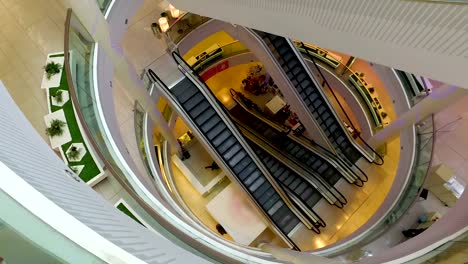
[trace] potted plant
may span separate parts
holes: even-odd
[[[46,128],[46,134],[51,137],[63,135],[63,127],[67,124],[63,121],[58,119],[53,119],[50,124],[50,126]]]
[[[78,174],[78,169],[77,168],[73,166],[69,166],[70,169],[76,174]]]
[[[73,145],[67,153],[67,156],[69,160],[76,160],[79,156],[81,152],[81,149],[77,148],[79,147],[74,146]]]
[[[62,103],[63,101],[63,92],[60,88],[59,90],[57,90],[53,96],[57,104],[58,103]]]
[[[44,69],[46,73],[47,79],[50,80],[50,78],[54,75],[59,73],[62,68],[62,65],[58,63],[56,63],[52,61],[53,62],[46,63],[48,64],[44,66]]]

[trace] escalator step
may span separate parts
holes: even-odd
[[[211,117],[216,116],[216,112],[212,109],[207,109],[207,110],[198,116],[197,118],[193,119],[197,125],[198,124],[201,128],[205,122],[210,122]],[[202,131],[205,133],[209,131]]]
[[[263,184],[264,184],[266,180],[265,177],[261,177],[257,178],[249,187],[249,190],[253,193]],[[268,186],[266,183],[265,186]],[[260,192],[263,193],[263,190]]]
[[[233,167],[234,173],[236,173],[241,179],[245,179],[247,177],[252,173],[253,173],[256,168],[251,166],[249,166],[252,161],[250,157],[244,157],[244,159],[242,160],[237,164]]]
[[[217,147],[227,140],[229,139],[234,140],[236,140],[237,141],[232,134],[232,132],[226,129],[227,130],[224,130],[215,137],[211,142],[215,147]],[[232,136],[232,139],[231,138]]]
[[[306,79],[306,81],[305,79],[302,83],[301,81],[301,87],[304,89],[306,89],[310,87],[311,86],[311,82],[310,81]]]
[[[230,150],[237,145],[239,145],[239,146],[236,147],[240,147],[240,145],[236,140],[229,140],[224,142],[217,148],[218,152],[222,155]]]
[[[221,119],[216,115],[215,115],[211,117],[210,118],[209,120],[205,120],[205,122],[199,126],[201,130],[201,131],[205,132],[210,130],[219,123],[225,123],[221,122]]]
[[[183,103],[182,104],[187,111],[187,112],[191,112],[191,111],[193,108],[198,106],[202,101],[206,100],[204,96],[200,93],[196,93],[195,95],[185,102]]]
[[[192,119],[194,119],[196,118],[205,111],[211,108],[211,106],[208,102],[208,101],[205,100],[201,102],[196,108],[192,109],[190,114],[192,117]]]
[[[268,195],[268,191],[272,189],[271,187],[272,187],[268,181],[265,182],[267,183],[262,184],[260,188],[256,190],[255,194],[254,196],[258,198],[257,201],[259,201],[264,195]]]
[[[258,178],[261,178],[261,174],[259,170],[257,169],[255,167],[252,163],[250,166],[255,168],[256,169],[244,180],[245,187],[246,185],[249,189],[250,187],[250,185],[254,183]]]
[[[267,210],[269,215],[272,215],[283,203],[282,202],[279,195],[275,193],[275,195],[273,196],[263,204],[265,209]],[[273,210],[271,214],[270,211],[274,206],[277,206],[278,208],[274,208],[274,212]]]
[[[295,178],[296,177],[290,177],[290,176],[288,173],[287,175],[283,182],[285,185],[289,186],[291,183]]]
[[[298,67],[292,69],[292,74],[293,72],[294,76],[298,76],[301,72],[302,74],[302,69]]]
[[[276,194],[276,192],[271,186],[267,185],[268,186],[263,193],[258,192],[259,196],[258,200],[257,201],[262,205],[263,205],[269,200]]]
[[[313,189],[311,188],[305,188],[301,195],[300,194],[300,198],[304,199],[302,200],[307,200],[313,193]]]
[[[307,75],[303,72],[302,72],[298,75],[297,76],[296,80],[297,79],[299,83],[303,82],[307,77]],[[299,89],[302,89],[300,86]]]
[[[196,89],[187,89],[181,94],[177,96],[176,96],[179,102],[182,104],[186,103],[187,101],[193,97],[196,93],[201,93]]]
[[[233,167],[240,162],[243,158],[247,156],[247,152],[246,154],[245,150],[240,150],[242,151],[238,151],[236,155],[235,155],[230,159],[228,160],[228,164],[232,167]]]
[[[303,193],[306,189],[312,189],[307,187],[309,187],[308,184],[307,185],[304,181],[300,181],[302,182],[295,188],[295,192],[299,195]]]
[[[232,144],[234,145],[225,152],[220,152],[221,155],[227,160],[231,159],[232,157],[242,149],[240,144]]]
[[[224,130],[227,129],[227,128],[224,123],[218,123],[217,125],[207,132],[205,133],[206,137],[210,140],[212,140]]]
[[[296,218],[291,218],[287,224],[283,229],[283,231],[287,234],[293,230],[299,223],[299,220]]]
[[[288,185],[290,189],[295,190],[298,185],[299,187],[299,184],[303,181],[299,178],[297,177],[293,177],[289,176],[292,178],[294,178],[294,180]]]
[[[283,60],[288,62],[294,59],[294,54],[290,53],[287,53],[283,55]]]
[[[268,212],[268,214],[272,216],[273,220],[277,223],[280,218],[285,214],[285,211],[289,211],[287,208],[285,209],[286,206],[282,200],[278,199],[276,202],[272,203],[271,203],[271,207],[269,207]],[[266,205],[269,205],[270,203],[267,202]],[[276,220],[275,218],[276,215]],[[279,198],[279,195],[278,196]]]

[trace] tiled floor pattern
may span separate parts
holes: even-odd
[[[129,27],[123,38],[121,45],[127,58],[134,67],[138,74],[143,74],[144,69],[153,69],[165,83],[169,86],[183,76],[182,75],[173,60],[171,55],[167,53],[167,45],[165,40],[154,35],[151,29],[151,23],[156,22],[163,10],[167,10],[169,3],[164,0],[159,0],[153,1],[149,0],[145,0],[143,5],[136,14],[129,22]]]
[[[47,142],[49,141],[45,134],[45,126],[43,116],[47,114],[47,104],[45,91],[40,88],[43,74],[43,68],[48,53],[63,51],[63,43],[64,25],[66,13],[65,4],[60,0],[0,0],[0,77],[17,104],[34,127]]]

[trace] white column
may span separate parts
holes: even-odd
[[[412,108],[379,132],[369,139],[368,144],[375,148],[380,146],[399,135],[401,130],[419,122],[432,114],[436,113],[457,101],[459,99],[468,94],[468,90],[454,86],[444,85],[438,88],[437,88],[429,95],[418,103]]]
[[[161,113],[157,107],[157,103],[151,98],[144,86],[143,82],[139,79],[137,74],[133,67],[129,64],[125,57],[119,44],[112,42],[107,22],[104,17],[95,0],[67,0],[74,13],[93,38],[99,45],[100,49],[107,54],[113,63],[114,75],[118,77],[129,94],[133,94],[158,128],[163,136],[169,143],[172,153],[180,152],[180,146],[168,126]]]

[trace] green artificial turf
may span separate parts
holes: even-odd
[[[132,214],[129,210],[123,203],[119,203],[117,206],[118,209],[141,225],[144,226],[136,217],[136,216]]]
[[[69,166],[84,165],[85,166],[79,176],[83,181],[87,182],[89,181],[101,173],[101,172],[96,163],[92,157],[89,150],[84,141],[75,116],[71,99],[64,104],[63,107],[59,107],[52,105],[52,97],[58,89],[69,91],[66,75],[64,71],[62,71],[62,74],[59,88],[49,88],[49,99],[52,112],[63,109],[67,122],[68,128],[70,132],[72,141],[60,146],[65,154],[67,150],[72,143],[83,143],[87,151],[82,160],[78,162],[69,162]]]

